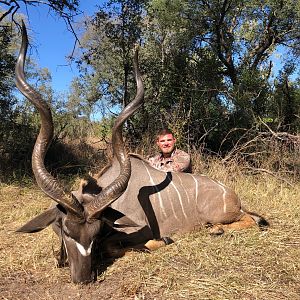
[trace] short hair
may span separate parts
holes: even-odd
[[[174,135],[172,131],[168,128],[163,128],[158,131],[157,132],[156,136],[157,138],[162,135],[165,135],[170,134]]]

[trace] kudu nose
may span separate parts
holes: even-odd
[[[88,276],[84,275],[86,276],[76,276],[76,274],[71,278],[72,282],[76,284],[88,284],[93,282],[96,281],[96,273],[92,271]]]

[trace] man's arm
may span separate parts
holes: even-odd
[[[173,158],[172,168],[174,172],[185,172],[190,173],[191,171],[191,159],[189,154],[181,150],[177,150],[177,151]]]
[[[175,154],[171,157],[169,158],[163,159],[162,160],[160,155],[158,155],[154,157],[150,157],[148,160],[151,166],[159,170],[166,172],[185,172],[190,173],[191,171],[191,160],[190,155],[185,152],[181,150],[176,150]]]

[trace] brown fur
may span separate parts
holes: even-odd
[[[210,234],[217,235],[223,234],[225,232],[223,231],[234,230],[240,230],[249,228],[255,226],[256,224],[255,220],[248,214],[246,213],[237,221],[233,222],[229,224],[214,224],[210,230]]]

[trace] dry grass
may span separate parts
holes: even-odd
[[[49,206],[49,201],[37,188],[20,187],[9,185],[0,185],[0,209],[1,213],[0,228],[1,249],[0,256],[0,299],[151,299],[211,299],[215,300],[234,299],[300,299],[300,184],[290,187],[268,175],[245,176],[235,168],[225,168],[217,162],[211,162],[207,173],[235,188],[246,207],[263,215],[271,222],[271,228],[266,231],[260,231],[256,228],[238,232],[231,232],[219,237],[212,237],[204,230],[186,235],[175,237],[176,243],[168,246],[150,254],[133,252],[116,261],[100,276],[95,284],[84,286],[71,284],[69,276],[69,269],[56,269],[53,250],[58,249],[57,239],[50,229],[31,235],[19,235],[13,231]],[[201,169],[199,164],[197,172]]]

